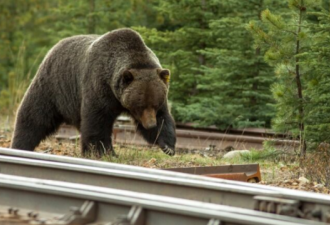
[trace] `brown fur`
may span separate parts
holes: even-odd
[[[64,122],[73,125],[79,129],[81,133],[82,150],[83,154],[89,153],[91,149],[95,149],[101,155],[108,151],[113,151],[111,137],[113,124],[118,115],[124,112],[131,114],[138,124],[138,129],[148,142],[157,144],[168,154],[173,155],[176,141],[174,122],[168,110],[167,104],[168,82],[169,71],[162,69],[157,57],[144,43],[139,34],[130,29],[119,29],[100,36],[96,35],[80,35],[64,39],[54,46],[48,53],[41,64],[35,77],[26,93],[18,110],[11,148],[32,150],[45,138],[56,131],[60,124]]]

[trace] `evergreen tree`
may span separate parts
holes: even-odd
[[[220,6],[221,10],[221,17],[212,20],[209,24],[216,38],[216,47],[202,50],[206,55],[214,59],[214,66],[203,68],[205,74],[200,81],[199,87],[202,94],[196,96],[196,103],[202,105],[197,115],[208,125],[214,124],[221,128],[225,128],[229,126],[236,127],[269,126],[274,111],[272,105],[273,101],[270,90],[270,86],[274,80],[270,67],[262,60],[260,48],[256,49],[252,49],[253,39],[244,28],[246,22],[252,19],[258,19],[261,12],[264,6],[265,2],[260,0],[248,1],[238,1],[223,1]],[[269,6],[272,1],[268,1]]]
[[[261,126],[269,126],[270,120],[274,113],[273,102],[270,91],[270,85],[274,79],[269,66],[261,60],[260,49],[256,50],[252,48],[253,40],[244,28],[245,24],[251,19],[257,19],[262,9],[267,4],[273,7],[279,8],[283,6],[276,1],[262,1],[258,0],[252,1],[202,1],[191,0],[183,2],[171,1],[161,1],[159,7],[160,14],[164,15],[165,21],[170,21],[170,25],[166,31],[140,28],[139,30],[149,44],[156,52],[165,66],[169,66],[172,71],[170,98],[173,103],[173,113],[177,121],[192,121],[201,125],[215,125],[221,128],[234,127]]]
[[[177,121],[184,121],[188,119],[184,109],[188,106],[192,104],[192,97],[200,94],[197,87],[200,77],[205,75],[201,66],[213,65],[212,60],[199,50],[209,47],[214,47],[215,41],[208,23],[209,20],[214,19],[218,12],[219,8],[217,1],[199,1],[195,0],[181,1],[172,0],[168,1],[162,0],[156,7],[158,13],[161,17],[163,23],[158,23],[158,30],[142,28],[137,28],[144,38],[146,42],[156,53],[162,62],[163,66],[171,69],[171,84],[170,99],[173,103],[172,111]]]
[[[0,1],[0,61],[0,112],[13,113],[21,98],[22,97],[29,82],[29,78],[33,77],[39,63],[42,59],[42,56],[46,51],[44,44],[47,43],[47,37],[43,31],[42,26],[48,23],[48,13],[47,9],[53,5],[53,1],[31,0],[19,0],[15,1]]]
[[[307,87],[306,95],[309,96],[309,101],[307,105],[308,114],[306,117],[306,139],[311,143],[319,144],[320,143],[330,143],[330,136],[329,132],[330,128],[330,92],[329,94],[330,86],[330,49],[329,45],[330,41],[330,26],[329,1],[328,4],[324,4],[324,10],[311,14],[317,16],[320,22],[313,25],[311,30],[315,34],[313,38],[313,44],[308,59],[306,63],[311,69],[309,74]]]
[[[272,90],[276,101],[277,114],[274,120],[274,127],[278,130],[283,132],[288,131],[295,136],[298,136],[300,140],[301,155],[305,155],[306,151],[306,137],[305,135],[306,119],[309,113],[308,108],[309,96],[305,95],[308,88],[310,68],[303,62],[307,62],[305,58],[310,52],[312,34],[308,28],[310,24],[307,19],[306,12],[319,3],[314,0],[289,0],[290,17],[284,18],[273,14],[268,10],[262,11],[262,29],[254,22],[249,23],[249,28],[254,36],[256,41],[257,47],[263,46],[268,48],[264,57],[267,62],[276,68],[275,72],[277,76],[277,81],[274,85]]]
[[[101,1],[91,0],[83,0],[75,1],[71,0],[69,1],[58,1],[56,6],[51,9],[51,16],[54,22],[53,26],[47,29],[48,33],[54,36],[55,41],[65,37],[80,34],[101,34],[121,27],[144,26],[154,26],[160,19],[154,6],[156,4],[154,0],[144,0],[122,1],[105,0]]]
[[[172,25],[172,29],[170,35],[170,41],[168,44],[172,45],[171,51],[167,53],[172,65],[172,80],[171,87],[173,91],[170,98],[175,102],[174,109],[178,119],[183,119],[186,115],[179,110],[178,111],[179,105],[185,106],[191,104],[191,97],[199,94],[199,91],[197,87],[199,78],[205,74],[201,69],[202,66],[210,65],[212,64],[211,59],[207,58],[200,50],[204,49],[207,47],[213,47],[215,43],[214,38],[208,24],[208,21],[215,18],[219,10],[219,6],[216,1],[199,1],[195,0],[181,1],[172,0],[168,1],[160,1],[159,12],[171,21]]]

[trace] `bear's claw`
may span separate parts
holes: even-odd
[[[172,156],[176,155],[175,154],[175,150],[174,150],[170,148],[166,145],[165,146],[162,150],[165,154]]]

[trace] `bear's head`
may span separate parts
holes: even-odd
[[[132,69],[126,70],[121,73],[120,84],[121,93],[120,98],[121,103],[130,113],[145,129],[149,129],[155,127],[157,124],[156,116],[159,109],[164,106],[167,100],[167,96],[169,85],[169,80],[170,74],[169,70],[157,68],[158,69]]]

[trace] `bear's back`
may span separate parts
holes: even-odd
[[[122,28],[124,29],[120,29],[112,31],[106,34],[105,35],[105,39],[106,37],[113,48],[116,48],[123,51],[134,52],[143,52],[147,50],[144,42],[139,34],[135,31],[131,29],[127,28]]]
[[[51,76],[61,74],[65,74],[67,77],[71,74],[76,74],[78,70],[82,69],[79,66],[84,59],[86,50],[91,43],[97,39],[100,35],[78,35],[62,39],[49,50],[41,64],[40,73],[37,73],[37,76]],[[42,74],[43,70],[47,70],[47,73],[43,73]]]

